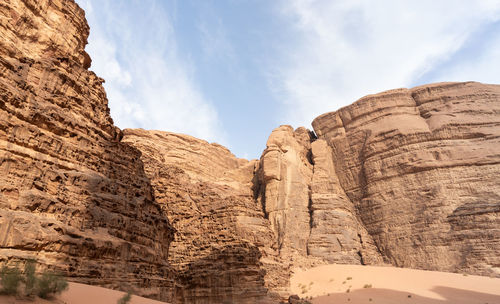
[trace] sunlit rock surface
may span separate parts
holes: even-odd
[[[84,49],[89,31],[83,12],[73,1],[45,1],[9,0],[0,3],[0,261],[12,263],[32,258],[37,260],[40,267],[50,268],[61,272],[74,281],[124,289],[132,288],[135,293],[169,300],[173,289],[174,275],[168,264],[168,250],[174,231],[154,198],[150,182],[145,174],[139,150],[120,142],[122,132],[113,125],[101,79],[87,69],[91,62]]]
[[[11,264],[34,258],[40,267],[60,271],[73,281],[105,286],[176,303],[272,303],[289,296],[289,279],[293,269],[326,263],[363,264],[390,264],[403,267],[500,276],[500,86],[475,83],[439,83],[408,89],[398,89],[364,97],[347,107],[320,116],[312,122],[314,132],[301,127],[280,126],[273,131],[259,160],[237,159],[227,148],[186,135],[137,129],[120,130],[113,125],[101,79],[89,70],[91,60],[84,50],[89,30],[82,10],[72,1],[44,1],[9,0],[0,3],[0,261]]]

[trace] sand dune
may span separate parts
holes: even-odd
[[[407,303],[430,304],[469,304],[473,303],[484,304],[500,304],[500,279],[486,277],[439,272],[387,267],[382,267],[351,265],[325,265],[303,271],[297,270],[291,280],[292,292],[302,297],[313,297],[311,302],[315,304],[332,303],[373,303],[396,304]]]
[[[29,301],[18,299],[14,297],[0,296],[0,304],[90,304],[114,304],[126,294],[124,292],[112,290],[100,287],[74,283],[69,283],[69,288],[55,299],[45,300],[37,298],[35,301]],[[166,303],[136,296],[132,296],[131,300],[128,304],[164,304]]]
[[[351,265],[325,265],[306,270],[296,270],[291,279],[291,292],[302,297],[313,297],[312,304],[340,303],[359,304],[357,303],[413,304],[500,304],[500,279],[469,275],[388,267],[382,267]],[[117,291],[99,287],[75,283],[70,283],[69,289],[50,301],[39,299],[35,301],[25,301],[12,297],[0,296],[0,304],[115,304],[125,293]],[[161,304],[165,303],[141,297],[133,296],[130,304]]]

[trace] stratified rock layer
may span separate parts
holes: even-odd
[[[226,148],[184,135],[156,131],[126,130],[124,140],[142,151],[142,159],[158,200],[164,207],[179,235],[172,244],[171,262],[182,274],[182,292],[177,293],[181,302],[215,302],[225,301],[248,302],[264,299],[263,294],[286,295],[290,269],[322,263],[373,264],[389,263],[397,266],[498,276],[500,236],[499,207],[499,136],[500,86],[471,83],[443,83],[414,88],[394,90],[363,98],[352,105],[317,118],[313,123],[315,134],[303,128],[280,127],[272,131],[260,161],[237,160]]]
[[[399,89],[365,97],[349,106],[316,118],[313,123],[315,133],[303,128],[279,127],[272,132],[260,160],[239,160],[224,147],[185,135],[156,131],[132,130],[121,131],[112,124],[101,79],[89,71],[90,59],[84,50],[89,30],[82,10],[72,1],[5,0],[0,6],[0,261],[10,263],[35,258],[41,267],[56,269],[76,281],[126,290],[135,287],[135,293],[178,303],[259,303],[272,302],[287,295],[290,274],[293,268],[322,263],[374,264],[390,263],[396,266],[500,276],[500,86],[475,83],[440,83],[409,89]]]
[[[157,201],[161,203],[170,221],[177,231],[175,240],[171,245],[170,263],[179,273],[179,288],[176,301],[190,303],[261,303],[271,299],[268,289],[278,292],[288,286],[289,270],[278,261],[278,254],[274,247],[273,234],[264,215],[262,208],[254,198],[254,173],[257,167],[258,162],[238,159],[224,147],[185,135],[165,132],[125,129],[123,140],[141,150],[146,172],[154,188]]]
[[[394,265],[404,267],[500,276],[500,142],[500,86],[475,83],[440,83],[408,89],[399,89],[368,96],[336,112],[324,114],[313,121],[313,126],[318,137],[324,139],[332,149],[332,157],[340,184],[356,208],[363,224],[374,240],[384,259]]]
[[[145,174],[138,150],[120,141],[121,131],[112,124],[101,79],[88,70],[90,59],[84,50],[89,30],[83,11],[72,1],[7,0],[0,3],[0,254],[0,260],[10,263],[31,258],[36,259],[40,266],[60,271],[75,281],[122,289],[137,288],[136,293],[166,299],[171,297],[174,275],[167,262],[169,245],[173,237],[173,230],[158,204],[154,200],[151,186]]]
[[[272,131],[260,161],[260,171],[257,177],[261,185],[260,200],[273,229],[281,257],[285,260],[296,260],[293,264],[298,266],[312,262],[324,261],[324,262],[376,264],[382,261],[372,239],[359,220],[354,206],[341,187],[335,171],[331,150],[323,139],[318,139],[309,131],[304,128],[299,128],[295,131],[289,126],[282,126]]]

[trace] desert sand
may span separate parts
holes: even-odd
[[[306,270],[296,270],[291,280],[291,288],[293,293],[303,297],[312,297],[311,302],[315,304],[332,303],[379,303],[390,304],[394,303],[443,304],[447,303],[460,304],[469,304],[473,303],[484,304],[500,304],[500,279],[487,277],[440,272],[387,267],[364,266],[354,265],[324,265]]]
[[[64,292],[53,299],[45,300],[37,298],[35,301],[30,301],[18,299],[14,297],[0,296],[0,304],[90,304],[114,304],[126,294],[123,292],[99,287],[76,283],[69,283],[69,288]],[[129,304],[165,304],[165,302],[157,301],[133,295]]]

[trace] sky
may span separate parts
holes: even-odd
[[[89,43],[86,48],[92,59],[91,70],[104,79],[112,118],[119,128],[142,128],[184,133],[226,146],[238,157],[250,159],[259,158],[273,129],[283,124],[312,129],[311,122],[317,116],[350,104],[363,96],[391,89],[442,81],[477,81],[487,83],[500,83],[500,0],[419,0],[328,0],[322,1],[300,0],[76,0],[85,11],[90,28]]]

